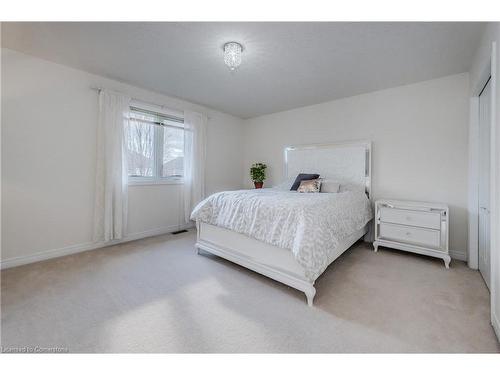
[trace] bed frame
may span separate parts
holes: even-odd
[[[196,245],[199,255],[202,250],[223,258],[280,282],[305,293],[308,305],[312,306],[316,290],[313,283],[306,278],[304,269],[294,258],[291,251],[268,244],[224,228],[197,221],[197,240]],[[293,146],[285,148],[285,176],[295,176],[299,173],[318,173],[322,177],[364,188],[367,195],[371,198],[371,141],[358,141],[332,144]],[[371,222],[364,227],[343,240],[337,247],[328,264],[332,262],[356,242],[368,233]]]

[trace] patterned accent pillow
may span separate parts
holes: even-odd
[[[297,188],[297,192],[302,193],[318,193],[320,192],[321,184],[321,180],[319,179],[315,179],[311,180],[305,180],[301,181],[298,190]]]

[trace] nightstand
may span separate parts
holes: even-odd
[[[387,247],[443,259],[446,268],[448,268],[451,260],[448,247],[449,235],[449,209],[447,205],[435,203],[389,200],[376,200],[375,207],[375,240],[373,245],[376,252],[381,245]]]

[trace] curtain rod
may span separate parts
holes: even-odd
[[[139,99],[132,97],[131,98],[132,100],[148,105],[152,105],[157,106],[164,109],[168,109],[166,106],[153,103],[148,103],[140,99]],[[108,90],[108,91],[120,94],[124,94],[116,91],[105,89],[101,87],[92,86],[89,88],[98,92],[98,93],[103,90]],[[210,119],[212,118],[209,116],[207,116],[208,121]],[[173,110],[176,111],[182,112],[184,111],[177,110]]]

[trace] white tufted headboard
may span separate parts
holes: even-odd
[[[301,173],[317,173],[323,178],[331,179],[346,184],[352,184],[364,188],[369,198],[371,198],[371,141],[354,141],[341,143],[329,144],[290,146],[285,148],[285,176],[288,178],[293,177]]]

